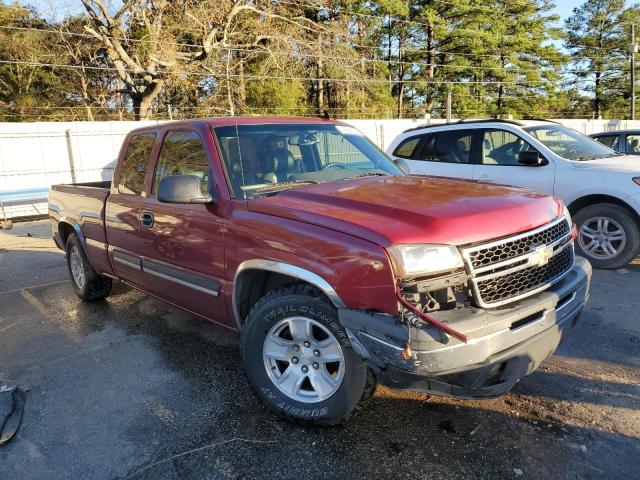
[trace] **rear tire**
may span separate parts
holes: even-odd
[[[112,288],[112,280],[97,273],[91,265],[76,235],[72,232],[67,239],[66,246],[66,258],[68,271],[73,288],[80,299],[87,301],[96,301],[101,300],[108,296]]]
[[[360,401],[373,394],[376,382],[369,377],[365,363],[353,349],[344,330],[339,324],[336,310],[316,288],[306,285],[293,285],[269,293],[257,302],[249,314],[241,336],[241,350],[247,378],[257,397],[263,404],[277,415],[292,422],[325,426],[340,424],[349,418]]]
[[[577,253],[588,259],[595,268],[614,269],[625,266],[640,253],[640,235],[639,226],[636,220],[626,208],[615,204],[601,203],[588,206],[578,211],[574,216],[574,220],[579,230],[576,246]]]

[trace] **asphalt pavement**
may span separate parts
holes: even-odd
[[[0,479],[109,479],[376,478],[423,478],[640,479],[640,263],[618,271],[594,271],[591,299],[572,335],[538,371],[522,380],[511,393],[495,400],[465,401],[379,388],[373,401],[342,427],[324,429],[293,426],[278,419],[258,404],[242,374],[236,334],[210,325],[163,302],[119,285],[105,302],[82,304],[69,285],[63,254],[52,244],[48,221],[16,223],[12,230],[0,230],[0,384],[16,384],[28,390],[23,423],[15,438],[0,450]]]

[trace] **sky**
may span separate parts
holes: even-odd
[[[585,0],[555,0],[556,7],[554,12],[561,16],[562,21],[563,20],[570,16],[573,9],[581,5]]]

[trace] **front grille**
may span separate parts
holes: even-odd
[[[543,285],[552,283],[572,267],[573,263],[573,248],[565,248],[562,252],[552,257],[548,264],[540,267],[532,267],[521,270],[495,278],[489,280],[477,282],[477,291],[484,303],[488,304],[500,302],[521,296],[529,292],[537,289]]]
[[[564,217],[547,225],[525,233],[486,244],[463,249],[463,253],[471,279],[470,281],[475,303],[484,308],[499,306],[545,289],[560,278],[572,268],[574,261],[574,255],[570,224]]]
[[[470,252],[469,257],[472,267],[477,269],[510,259],[530,252],[534,247],[542,245],[548,245],[569,234],[571,229],[567,221],[563,219],[562,221],[542,230],[511,240],[506,240],[502,243],[494,244],[490,247],[484,249],[480,249]]]

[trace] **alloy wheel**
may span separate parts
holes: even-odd
[[[620,223],[610,217],[600,216],[587,219],[580,227],[580,231],[578,239],[581,249],[587,254],[594,258],[606,260],[615,257],[625,248],[627,240],[626,234]]]
[[[79,251],[77,247],[73,246],[69,252],[70,266],[72,276],[75,283],[78,288],[83,289],[86,281],[85,276],[83,261]]]
[[[312,403],[326,400],[336,393],[343,381],[345,370],[345,360],[343,351],[339,341],[327,328],[318,321],[305,317],[290,317],[279,321],[268,332],[263,345],[263,358],[266,371],[275,386],[288,397],[294,400],[306,403]]]

